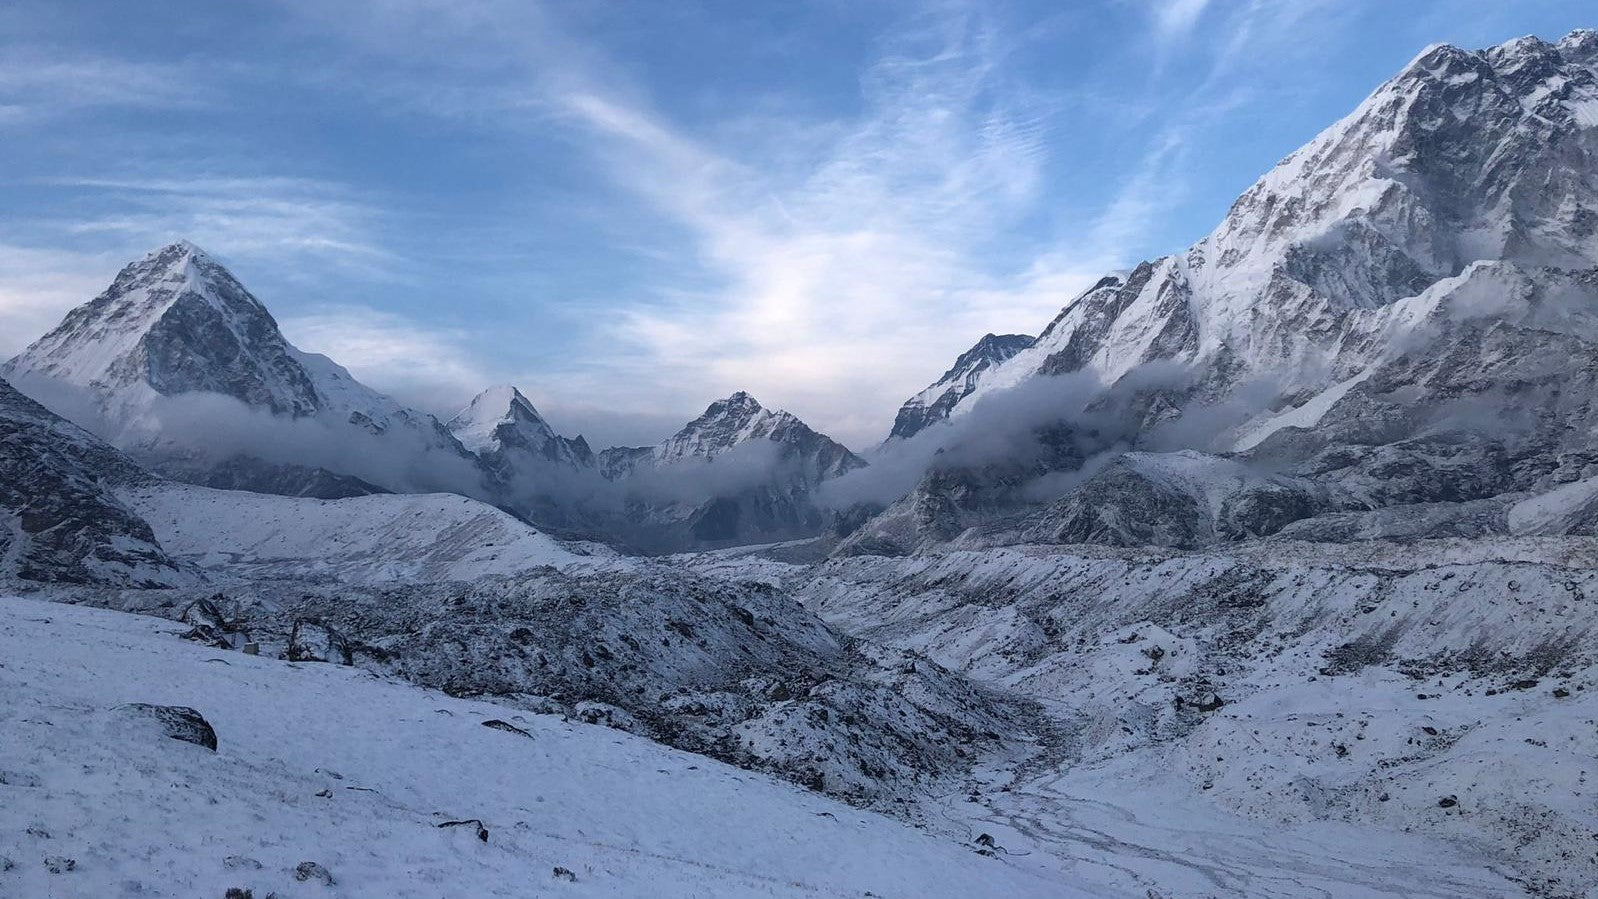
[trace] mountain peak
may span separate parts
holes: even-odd
[[[936,381],[906,402],[899,411],[889,438],[909,438],[934,422],[944,420],[961,400],[975,390],[986,372],[1033,345],[1037,339],[1029,335],[988,333],[958,357],[953,366]]]
[[[1598,60],[1598,30],[1592,29],[1577,29],[1570,32],[1557,43],[1558,48],[1563,54],[1584,62],[1591,64]]]
[[[60,325],[6,365],[6,376],[25,379],[44,378],[105,394],[131,397],[146,390],[166,396],[195,392],[224,394],[275,413],[297,416],[314,414],[322,402],[295,349],[287,343],[267,309],[226,269],[186,239],[166,245],[124,267],[104,293],[69,312]]]
[[[205,258],[209,258],[209,254],[196,244],[186,238],[180,238],[147,254],[146,259],[171,254]]]
[[[750,393],[740,390],[721,400],[714,402],[707,409],[706,415],[719,407],[728,411],[737,410],[762,411],[763,407]]]
[[[186,239],[180,239],[149,252],[135,265],[142,266],[152,272],[168,273],[169,277],[175,275],[180,276],[186,281],[199,283],[207,273],[201,270],[213,268],[231,279],[231,274],[197,245]]]
[[[726,398],[712,403],[705,412],[655,449],[656,461],[669,462],[691,457],[711,459],[741,444],[762,440],[784,445],[804,455],[821,455],[825,460],[822,470],[829,476],[865,464],[846,448],[811,428],[799,418],[786,411],[766,409],[746,391],[738,391]]]
[[[523,436],[536,438],[539,443],[552,439],[556,436],[529,400],[514,385],[500,385],[483,390],[463,409],[450,419],[446,426],[467,449],[475,453],[494,450],[505,442],[506,432],[502,429],[523,432]]]

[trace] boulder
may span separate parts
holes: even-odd
[[[207,720],[195,709],[187,707],[157,705],[142,703],[132,703],[121,707],[117,711],[126,717],[149,723],[161,734],[172,739],[201,746],[214,752],[218,746],[217,734]]]

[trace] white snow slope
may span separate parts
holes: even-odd
[[[286,497],[163,483],[124,491],[122,497],[151,527],[162,547],[173,556],[227,578],[287,578],[368,583],[402,580],[445,581],[514,574],[542,566],[560,566],[595,561],[492,506],[453,494],[376,495],[335,500]]]
[[[989,858],[805,791],[615,731],[445,696],[346,667],[281,662],[209,649],[177,639],[171,621],[20,599],[0,599],[0,897],[142,896],[219,897],[230,887],[287,897],[592,896],[1105,897],[1125,894],[1051,880],[1003,858]],[[200,710],[219,734],[217,752],[132,727],[113,710],[132,701],[185,706]],[[307,861],[324,866],[334,882],[296,882],[294,868]],[[484,843],[470,826],[439,828],[440,822],[479,818],[489,831]],[[482,726],[492,718],[512,722],[529,736]],[[557,866],[575,873],[575,883],[552,876]]]

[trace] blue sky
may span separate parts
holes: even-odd
[[[862,449],[884,436],[897,407],[986,331],[1037,333],[1075,292],[1108,270],[1180,249],[1213,228],[1237,194],[1283,156],[1349,110],[1430,42],[1476,47],[1598,24],[1589,4],[1556,0],[1131,0],[942,2],[665,0],[389,0],[141,3],[14,0],[0,7],[0,351],[11,354],[103,287],[123,262],[184,236],[226,261],[302,348],[329,353],[374,386],[443,414],[491,383],[517,383],[559,428],[602,444],[658,440],[718,397],[743,388]]]

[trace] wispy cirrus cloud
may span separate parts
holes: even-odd
[[[188,65],[138,62],[108,56],[66,55],[25,47],[0,47],[0,109],[6,112],[0,123],[17,123],[95,107],[192,108],[215,102],[217,96],[208,79]]]
[[[661,409],[695,410],[712,398],[743,388],[857,444],[876,441],[897,406],[986,331],[1040,328],[1074,292],[1125,259],[1115,240],[1157,209],[1158,189],[1170,186],[1169,152],[1152,154],[1146,170],[1133,173],[1107,207],[1060,234],[1039,233],[1032,248],[1014,244],[1014,225],[1041,212],[1057,109],[1051,99],[1026,89],[1011,66],[1012,39],[979,3],[951,2],[911,11],[880,35],[859,78],[859,110],[845,117],[797,119],[741,109],[707,130],[675,119],[623,74],[628,69],[570,32],[548,8],[488,1],[463,7],[418,0],[389,5],[382,29],[354,31],[298,3],[289,8],[400,66],[371,87],[377,95],[459,123],[489,123],[509,131],[558,129],[613,183],[677,227],[671,246],[686,240],[692,257],[677,260],[682,278],[657,280],[628,296],[608,299],[605,313],[589,321],[562,365],[535,373],[544,392],[558,396],[611,396],[614,408],[646,415]],[[635,251],[666,258],[670,251],[645,246]]]
[[[229,255],[281,262],[312,258],[377,279],[394,278],[398,256],[379,241],[375,233],[382,211],[337,183],[305,178],[200,174],[182,176],[132,177],[56,177],[40,181],[68,192],[93,193],[94,211],[72,217],[29,223],[37,228],[75,235],[112,236],[130,250],[147,250],[184,236],[204,246],[224,248]]]
[[[718,276],[714,288],[664,291],[623,307],[610,336],[628,350],[599,361],[590,371],[565,375],[574,388],[624,380],[637,383],[651,371],[675,373],[634,403],[682,405],[745,388],[856,442],[872,440],[903,397],[937,374],[932,369],[989,330],[1046,321],[1069,294],[1101,270],[1105,259],[1022,258],[1013,271],[996,271],[987,258],[998,233],[1037,204],[1046,152],[1046,109],[1006,88],[1002,41],[971,9],[958,9],[911,23],[883,40],[876,60],[862,77],[863,112],[850,120],[827,123],[815,153],[784,172],[741,162],[737,147],[708,145],[635,100],[594,89],[551,97],[554,107],[589,133],[595,153],[615,179],[691,232],[703,266]]]

